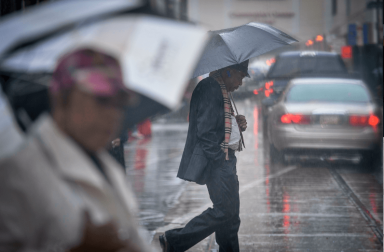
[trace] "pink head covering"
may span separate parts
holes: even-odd
[[[50,92],[54,94],[64,90],[68,90],[75,86],[86,92],[99,96],[113,96],[119,92],[129,92],[122,80],[122,74],[120,66],[117,60],[112,57],[100,52],[95,51],[91,49],[79,49],[66,55],[61,58],[53,74],[50,88]]]

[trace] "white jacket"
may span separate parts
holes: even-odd
[[[5,157],[11,155],[21,144],[23,140],[23,134],[17,125],[15,121],[6,97],[2,94],[1,86],[0,88],[0,160]]]
[[[122,169],[107,152],[103,151],[97,154],[111,183],[108,183],[92,161],[77,144],[67,137],[59,130],[50,116],[45,115],[36,123],[21,149],[11,157],[1,161],[0,166],[0,251],[63,251],[76,245],[80,242],[83,234],[84,214],[85,210],[89,212],[92,221],[96,224],[102,224],[112,220],[144,251],[152,250],[142,237],[136,218],[137,203],[123,173]]]

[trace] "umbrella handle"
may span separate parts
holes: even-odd
[[[236,115],[239,115],[237,108],[235,104],[231,93],[229,93],[230,98],[231,102],[234,106],[236,111]],[[240,126],[238,125],[239,130],[242,142],[242,143],[245,149],[245,145],[243,136]]]

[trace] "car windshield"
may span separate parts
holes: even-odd
[[[334,57],[280,57],[277,61],[273,67],[267,77],[274,78],[279,78],[290,77],[294,75],[306,74],[315,73],[345,73],[345,68],[338,58]]]
[[[359,85],[353,84],[323,84],[301,85],[300,84],[292,87],[288,92],[286,99],[287,102],[342,102],[351,103],[349,102],[366,103],[370,101],[369,94],[365,88]]]

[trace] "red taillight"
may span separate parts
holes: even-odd
[[[271,87],[275,84],[274,83],[273,81],[268,81],[270,82],[266,82],[265,85],[265,89],[264,93],[266,97],[267,97],[271,96],[269,95],[273,93],[273,88]]]
[[[369,118],[368,122],[370,126],[376,127],[380,122],[380,120],[377,116],[373,115],[372,114]]]
[[[352,115],[351,117],[350,115],[349,121],[351,125],[356,126],[366,126],[368,122],[368,116],[362,116],[356,115]]]
[[[290,124],[292,122],[291,117],[291,115],[290,114],[286,114],[286,115],[281,116],[281,122],[285,124]]]
[[[258,95],[258,90],[255,89],[253,92],[255,95]]]
[[[274,58],[272,58],[268,60],[267,59],[266,63],[269,67],[270,66],[276,62],[276,59]]]
[[[267,89],[267,90],[271,88],[274,84],[274,82],[272,81],[268,81],[270,82],[266,82],[265,85],[265,89]]]
[[[296,115],[292,114],[285,114],[281,116],[281,122],[285,124],[295,123],[296,124],[310,124],[310,117],[308,116],[297,114]]]
[[[380,119],[377,116],[373,115],[368,116],[362,115],[351,115],[349,118],[350,125],[355,126],[370,126],[375,127],[380,123]]]
[[[273,93],[273,89],[268,89],[264,91],[266,97],[269,97],[271,93],[272,94]]]

